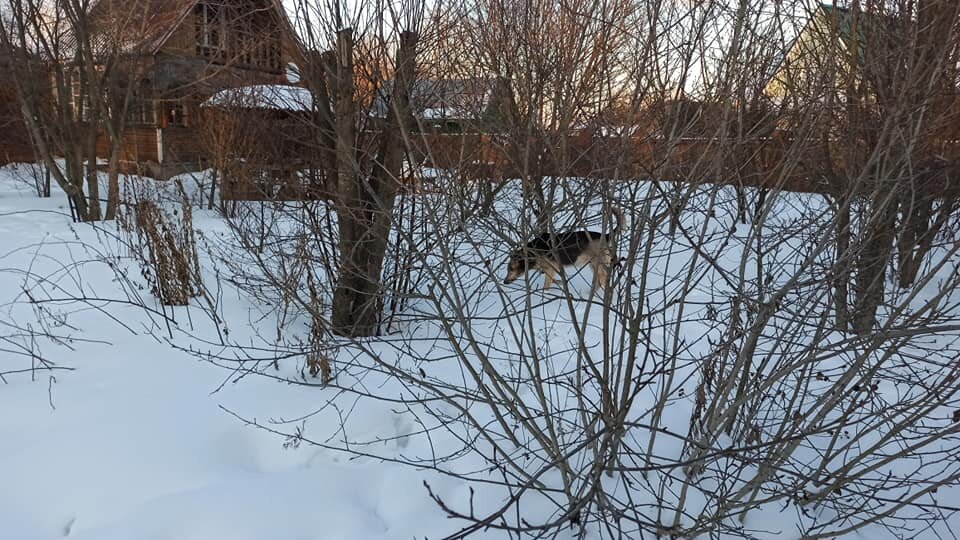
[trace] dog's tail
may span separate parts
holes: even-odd
[[[607,235],[611,242],[616,242],[620,234],[625,228],[625,220],[624,215],[621,209],[617,207],[611,206],[610,211],[616,219],[616,227]]]

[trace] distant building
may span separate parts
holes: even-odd
[[[905,36],[903,23],[901,19],[862,12],[855,13],[849,9],[823,3],[816,7],[805,25],[799,32],[768,81],[764,89],[765,94],[777,102],[791,95],[797,95],[815,98],[828,91],[842,92],[851,76],[856,83],[862,82],[860,71],[852,71],[856,65],[866,60],[874,63],[895,62],[902,56],[902,43],[896,36]]]
[[[871,120],[877,127],[882,123],[881,110],[891,110],[903,104],[898,102],[906,89],[896,87],[898,78],[911,71],[917,46],[922,46],[923,36],[919,35],[915,18],[906,15],[853,10],[829,4],[819,4],[786,52],[764,88],[764,93],[775,103],[801,107],[817,104],[833,108],[833,118],[842,118],[847,112],[846,105],[851,89],[868,107],[868,113],[874,115]],[[959,65],[942,65],[939,84],[924,91],[924,104],[933,120],[936,141],[950,145],[960,140],[960,126],[954,120],[960,113],[960,90],[957,85]]]
[[[774,126],[774,116],[761,101],[746,103],[695,100],[687,98],[680,98],[651,103],[644,112],[647,130],[636,134],[669,141],[692,139],[714,139],[724,136],[735,138],[753,138],[770,136]]]
[[[155,176],[164,177],[179,171],[198,168],[204,157],[197,137],[204,117],[198,113],[200,104],[221,89],[250,85],[286,83],[286,65],[299,59],[292,29],[279,0],[120,0],[101,0],[92,11],[94,25],[103,28],[120,21],[129,24],[129,13],[144,13],[145,20],[130,31],[128,49],[141,56],[143,71],[136,88],[134,100],[129,108],[122,146],[122,161],[139,166]],[[107,155],[106,143],[100,143],[97,154]]]
[[[414,82],[411,92],[410,101],[414,119],[419,130],[447,133],[488,133],[502,130],[508,121],[510,94],[509,81],[497,78],[472,78],[468,79],[422,79]],[[370,115],[383,119],[387,113],[389,93],[393,82],[388,80],[377,93],[371,105]]]
[[[12,56],[9,51],[0,46],[0,165],[12,162],[30,162],[35,160],[34,154],[29,133],[24,123],[16,88],[12,78],[14,72],[11,66]]]
[[[253,85],[220,90],[202,104],[205,120],[217,124],[217,129],[206,132],[204,141],[209,147],[210,165],[221,174],[221,199],[226,200],[301,200],[329,198],[332,187],[324,176],[322,159],[326,154],[317,144],[319,127],[314,118],[313,95],[304,87],[292,85]]]

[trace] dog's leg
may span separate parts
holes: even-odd
[[[605,289],[608,277],[608,273],[606,268],[603,264],[598,265],[595,274],[598,286],[601,291]]]
[[[596,257],[590,261],[590,266],[593,274],[593,278],[591,290],[591,295],[595,294],[598,288],[602,291],[605,289],[608,274],[606,262],[606,257],[601,258]]]
[[[596,258],[595,257],[590,259],[588,264],[591,270],[592,276],[591,286],[590,293],[592,297],[595,293],[599,284],[600,267]]]
[[[552,267],[545,266],[543,270],[545,275],[544,286],[544,291],[551,287],[555,280]]]
[[[600,282],[601,288],[605,289],[609,278],[610,269],[613,268],[614,258],[610,249],[606,249],[604,253],[602,260],[599,266]]]

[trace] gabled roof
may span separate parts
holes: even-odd
[[[852,27],[852,22],[853,18],[850,9],[826,3],[822,3],[817,7],[821,13],[830,17],[834,17],[837,23],[838,34],[844,39],[849,40]]]
[[[201,0],[99,0],[91,9],[90,15],[95,27],[109,29],[116,34],[105,34],[100,41],[119,39],[123,44],[124,51],[145,54],[157,54]],[[286,29],[291,29],[280,0],[267,0],[278,12]]]
[[[854,12],[851,9],[824,2],[816,6],[805,23],[793,37],[789,45],[772,65],[765,77],[767,82],[774,79],[784,66],[792,50],[802,43],[802,39],[812,33],[819,38],[835,40],[850,55],[852,50]],[[856,57],[862,60],[868,47],[867,43],[871,36],[881,32],[902,29],[910,23],[891,15],[882,15],[865,11],[858,11],[856,19],[857,23],[856,40]]]
[[[411,89],[410,104],[415,117],[427,120],[458,119],[478,119],[485,114],[494,98],[497,81],[491,78],[470,78],[466,79],[417,79]],[[371,116],[380,117],[386,116],[389,94],[393,85],[392,79],[382,86],[378,91],[371,106]]]
[[[866,11],[860,11],[856,13],[856,37],[853,36],[854,28],[854,12],[849,9],[831,4],[821,3],[818,9],[820,14],[827,18],[831,23],[830,31],[835,33],[847,50],[852,50],[853,40],[857,40],[857,56],[862,58],[868,45],[868,41],[871,37],[883,32],[895,32],[905,30],[911,22],[890,14],[879,14]]]

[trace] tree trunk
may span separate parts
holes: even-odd
[[[313,55],[307,71],[307,82],[313,94],[318,97],[315,101],[314,124],[316,131],[317,141],[321,154],[322,180],[324,192],[334,191],[332,187],[337,177],[336,126],[334,114],[330,106],[332,94],[336,93],[336,83],[337,59],[335,51],[328,51],[318,55]]]
[[[64,170],[59,167],[54,158],[52,150],[48,141],[43,135],[43,130],[24,100],[21,104],[21,112],[29,130],[36,150],[45,167],[45,196],[49,197],[51,192],[51,175],[66,194],[70,202],[72,218],[78,221],[85,220],[87,208],[82,186],[82,171],[71,168],[71,161],[68,159]]]
[[[833,281],[835,314],[835,323],[838,330],[845,332],[849,330],[850,315],[849,310],[850,254],[850,235],[851,213],[847,197],[842,196],[836,198],[837,211],[836,240],[836,250],[833,271],[835,277]]]
[[[102,218],[99,196],[99,187],[95,161],[91,164],[88,164],[87,179],[88,200],[87,207],[87,211],[81,219],[85,221],[98,221]]]
[[[70,204],[72,217],[77,222],[89,221],[88,216],[89,209],[87,204],[87,200],[84,194],[81,181],[80,183],[75,183],[69,182],[62,184],[65,188]]]
[[[115,219],[120,201],[119,178],[119,173],[121,149],[118,141],[112,145],[108,168],[108,182],[107,205],[105,217],[106,221]]]
[[[66,156],[66,174],[63,185],[68,195],[72,202],[72,207],[74,214],[74,218],[78,221],[90,221],[89,214],[88,200],[84,191],[85,177],[83,163],[82,159],[77,151],[73,156]]]
[[[527,154],[525,158],[526,163],[525,180],[523,184],[523,195],[525,204],[532,202],[537,219],[537,232],[548,231],[552,219],[551,210],[547,204],[547,198],[544,192],[544,153],[545,145],[541,135],[532,133],[528,136],[525,146]]]
[[[883,302],[886,274],[886,267],[892,254],[897,211],[897,205],[891,192],[892,187],[879,188],[871,204],[872,214],[864,229],[862,246],[859,259],[855,287],[855,299],[852,323],[854,331],[861,335],[868,334],[877,322],[876,317],[879,306]]]
[[[939,183],[921,185],[922,195],[908,214],[905,210],[905,220],[898,241],[898,278],[900,288],[909,288],[914,284],[922,266],[923,261],[932,248],[936,238],[946,225],[960,203],[956,190],[950,187],[954,182],[942,174]],[[938,199],[940,203],[935,213],[933,210],[933,204]]]
[[[738,182],[734,185],[737,199],[737,221],[744,225],[747,225],[747,203],[745,190],[741,182]]]
[[[919,195],[912,201],[903,203],[903,220],[897,241],[898,259],[898,283],[901,288],[908,288],[914,283],[925,255],[924,251],[920,249],[922,240],[928,234],[930,216],[932,209],[932,200]]]
[[[355,118],[353,48],[352,29],[338,31],[337,38],[336,93],[335,97],[336,119],[337,209],[339,233],[340,270],[332,305],[332,326],[335,333],[347,336],[354,335],[353,323],[354,303],[358,293],[357,284],[361,271],[357,264],[359,229],[359,205],[360,197],[358,169],[355,163]]]
[[[215,206],[215,198],[218,180],[218,173],[219,169],[215,167],[211,169],[211,182],[210,189],[208,195],[208,201],[207,206],[208,210],[213,210]]]
[[[369,226],[362,243],[363,265],[365,269],[362,292],[358,297],[354,315],[356,328],[365,335],[374,335],[377,331],[379,316],[382,310],[382,296],[379,289],[383,263],[388,245],[396,196],[401,183],[403,157],[411,127],[408,120],[411,116],[409,104],[409,94],[415,75],[415,64],[417,36],[410,32],[403,32],[400,38],[400,46],[397,53],[397,68],[379,154],[379,161],[374,167],[368,192],[364,194],[367,202]]]
[[[86,140],[86,175],[88,199],[88,208],[86,214],[83,219],[87,221],[97,221],[101,220],[101,213],[97,163],[96,140],[96,132],[94,129]]]
[[[920,270],[924,258],[932,245],[933,238],[945,222],[941,220],[942,212],[931,225],[934,199],[942,199],[941,208],[952,208],[956,202],[956,194],[945,188],[951,183],[946,179],[947,163],[939,158],[929,158],[929,154],[943,136],[944,121],[953,122],[952,115],[939,96],[953,93],[950,63],[954,65],[944,44],[952,42],[953,26],[960,11],[960,7],[955,0],[921,0],[917,5],[918,28],[924,29],[918,35],[914,55],[914,71],[910,75],[911,85],[907,87],[910,110],[926,110],[926,114],[917,118],[919,138],[914,148],[914,159],[922,163],[918,172],[909,176],[913,198],[903,203],[903,221],[897,240],[898,266],[898,283],[903,289],[912,286]]]
[[[408,32],[402,33],[397,56],[397,69],[381,140],[379,155],[368,181],[361,180],[354,159],[353,94],[352,70],[352,60],[349,56],[352,37],[347,30],[338,34],[337,115],[337,150],[341,264],[340,275],[334,295],[332,324],[334,332],[348,336],[368,336],[376,334],[382,303],[380,278],[391,227],[394,202],[400,182],[406,135],[410,132],[407,119],[411,117],[409,106],[409,90],[415,75],[416,35]]]

